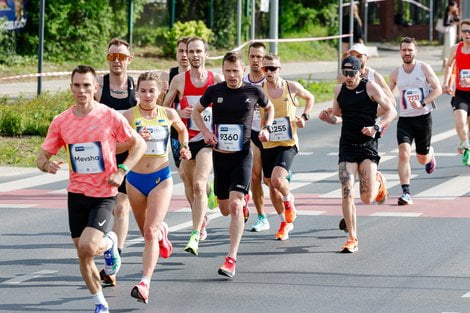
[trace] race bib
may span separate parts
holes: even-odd
[[[243,136],[244,126],[241,124],[221,124],[217,126],[217,142],[216,149],[233,152],[237,151],[241,151],[243,148]]]
[[[146,140],[147,148],[145,154],[148,155],[163,155],[167,153],[168,142],[169,134],[169,130],[168,126],[162,126],[159,125],[155,126],[146,126],[146,129],[151,133],[151,139]],[[137,130],[139,132],[141,128]]]
[[[253,113],[252,128],[255,131],[260,131],[261,119],[261,115],[260,110],[258,105],[256,105]]]
[[[420,101],[424,99],[423,89],[421,88],[412,88],[414,89],[409,89],[405,90],[403,95],[404,97],[405,108],[412,108],[411,103],[416,100],[419,101]]]
[[[204,111],[201,112],[201,115],[205,125],[211,132],[213,131],[212,122],[212,109],[211,107],[207,107]],[[200,130],[192,118],[188,120],[188,128],[195,131],[200,131]]]
[[[73,172],[83,174],[94,174],[103,172],[105,169],[103,157],[102,150],[101,142],[87,142],[89,143],[84,143],[68,144],[68,151],[70,164]]]
[[[269,136],[269,141],[275,142],[291,140],[292,138],[292,131],[291,127],[290,118],[288,117],[280,117],[282,118],[277,118],[273,120],[272,127],[272,131],[270,135]]]
[[[470,86],[470,69],[461,69],[459,73],[460,83],[460,87],[465,88],[469,88]]]

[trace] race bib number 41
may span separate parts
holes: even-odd
[[[244,126],[241,124],[221,124],[217,126],[217,143],[216,148],[220,150],[234,152],[243,150],[243,136]]]
[[[94,174],[103,172],[105,170],[103,156],[102,151],[101,142],[87,142],[89,143],[84,143],[68,144],[69,159],[72,170],[76,173],[85,174]]]
[[[213,131],[212,122],[212,109],[211,107],[207,107],[206,109],[201,112],[201,116],[203,120],[206,127],[207,128],[212,132]],[[188,128],[192,130],[199,131],[200,131],[198,127],[192,118],[188,120]]]

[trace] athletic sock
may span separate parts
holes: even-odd
[[[148,286],[150,286],[151,278],[152,277],[148,277],[144,276],[141,278],[141,282],[142,282]]]
[[[293,195],[289,192],[287,195],[282,197],[282,200],[285,201],[291,201],[291,200],[293,197]]]
[[[410,193],[409,186],[411,185],[407,184],[403,184],[401,185],[403,193],[408,193],[408,194]]]
[[[93,295],[92,294],[93,298],[95,304],[103,304],[107,306],[108,306],[108,304],[103,294],[102,290],[100,290],[100,291]]]

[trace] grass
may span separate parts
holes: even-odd
[[[36,167],[36,159],[41,149],[41,145],[44,139],[42,136],[24,136],[22,137],[0,137],[0,166],[27,167]],[[66,161],[66,154],[63,148],[56,157],[61,160]]]

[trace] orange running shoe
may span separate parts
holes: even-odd
[[[294,203],[294,197],[292,194],[292,199],[289,201],[283,201],[283,202],[285,209],[285,215],[286,221],[287,223],[291,223],[295,221],[296,217],[296,209]]]
[[[294,225],[292,223],[282,222],[281,221],[280,227],[275,236],[277,240],[285,240],[289,239],[289,232],[294,229]]]
[[[110,275],[106,274],[105,270],[103,269],[102,269],[99,274],[100,274],[100,278],[102,282],[103,285],[111,286],[115,286],[116,284],[116,276],[114,275]]]
[[[380,184],[379,189],[377,195],[375,199],[378,204],[380,205],[386,202],[388,198],[388,191],[386,185],[386,179],[381,172],[377,171],[376,175],[376,179]]]
[[[358,251],[358,242],[357,238],[350,238],[342,247],[340,252],[343,253],[353,253]]]
[[[234,258],[230,257],[226,257],[225,260],[224,264],[218,269],[218,274],[224,276],[231,278],[235,275],[236,261]]]

